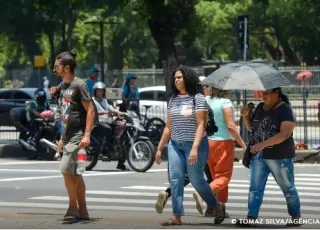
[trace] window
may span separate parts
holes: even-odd
[[[143,91],[145,92],[140,92],[140,100],[154,100],[154,91]]]
[[[12,91],[3,91],[5,92],[0,92],[0,99],[12,99]]]
[[[165,95],[166,97],[166,92],[164,91],[156,91],[157,95],[156,100],[162,101],[166,101]]]
[[[14,95],[14,99],[17,100],[28,100],[32,99],[29,95],[24,92],[20,91],[16,91]]]

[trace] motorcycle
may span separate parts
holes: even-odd
[[[137,172],[145,172],[151,168],[155,160],[156,149],[149,137],[141,135],[147,131],[140,124],[140,120],[133,111],[128,111],[124,117],[119,117],[114,113],[109,112],[109,116],[116,117],[113,121],[113,126],[112,130],[113,134],[112,144],[109,150],[106,146],[106,138],[103,138],[102,144],[94,134],[91,135],[91,142],[89,147],[87,150],[87,159],[88,163],[85,170],[89,171],[92,170],[96,165],[99,159],[106,162],[117,161],[120,159],[126,159],[131,169]],[[135,165],[135,161],[139,161],[140,165]]]
[[[19,126],[20,133],[18,142],[21,146],[24,152],[25,158],[32,160],[38,159],[49,160],[53,160],[56,150],[57,145],[55,143],[59,142],[60,137],[55,127],[53,116],[53,113],[50,109],[41,113],[41,118],[36,118],[31,122],[30,126],[35,128],[31,131],[23,125]]]

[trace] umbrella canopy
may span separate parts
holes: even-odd
[[[289,80],[282,75],[279,71],[268,65],[259,63],[243,62],[235,63],[228,64],[220,68],[209,75],[206,79],[201,82],[201,84],[206,85],[212,85],[218,88],[225,90],[259,90],[263,91],[289,85],[291,84]]]
[[[296,79],[298,80],[302,80],[306,78],[310,78],[312,76],[312,72],[308,71],[304,71],[300,72],[298,75],[297,73]]]

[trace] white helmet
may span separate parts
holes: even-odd
[[[106,89],[106,85],[102,82],[98,82],[94,84],[93,88],[94,90],[97,89],[101,89],[105,90]]]

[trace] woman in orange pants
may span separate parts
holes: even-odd
[[[211,174],[213,180],[210,184],[210,186],[215,194],[216,194],[217,200],[223,203],[227,203],[228,199],[228,185],[232,177],[234,157],[235,151],[234,140],[245,150],[246,146],[239,133],[235,124],[234,117],[234,109],[231,101],[226,98],[227,94],[227,91],[221,90],[208,85],[203,84],[204,91],[208,105],[213,112],[215,122],[219,130],[214,135],[209,137],[209,156],[207,161]],[[202,198],[196,193],[193,194],[196,201],[198,211],[202,206]],[[208,208],[204,215],[208,216],[214,216],[213,210]]]

